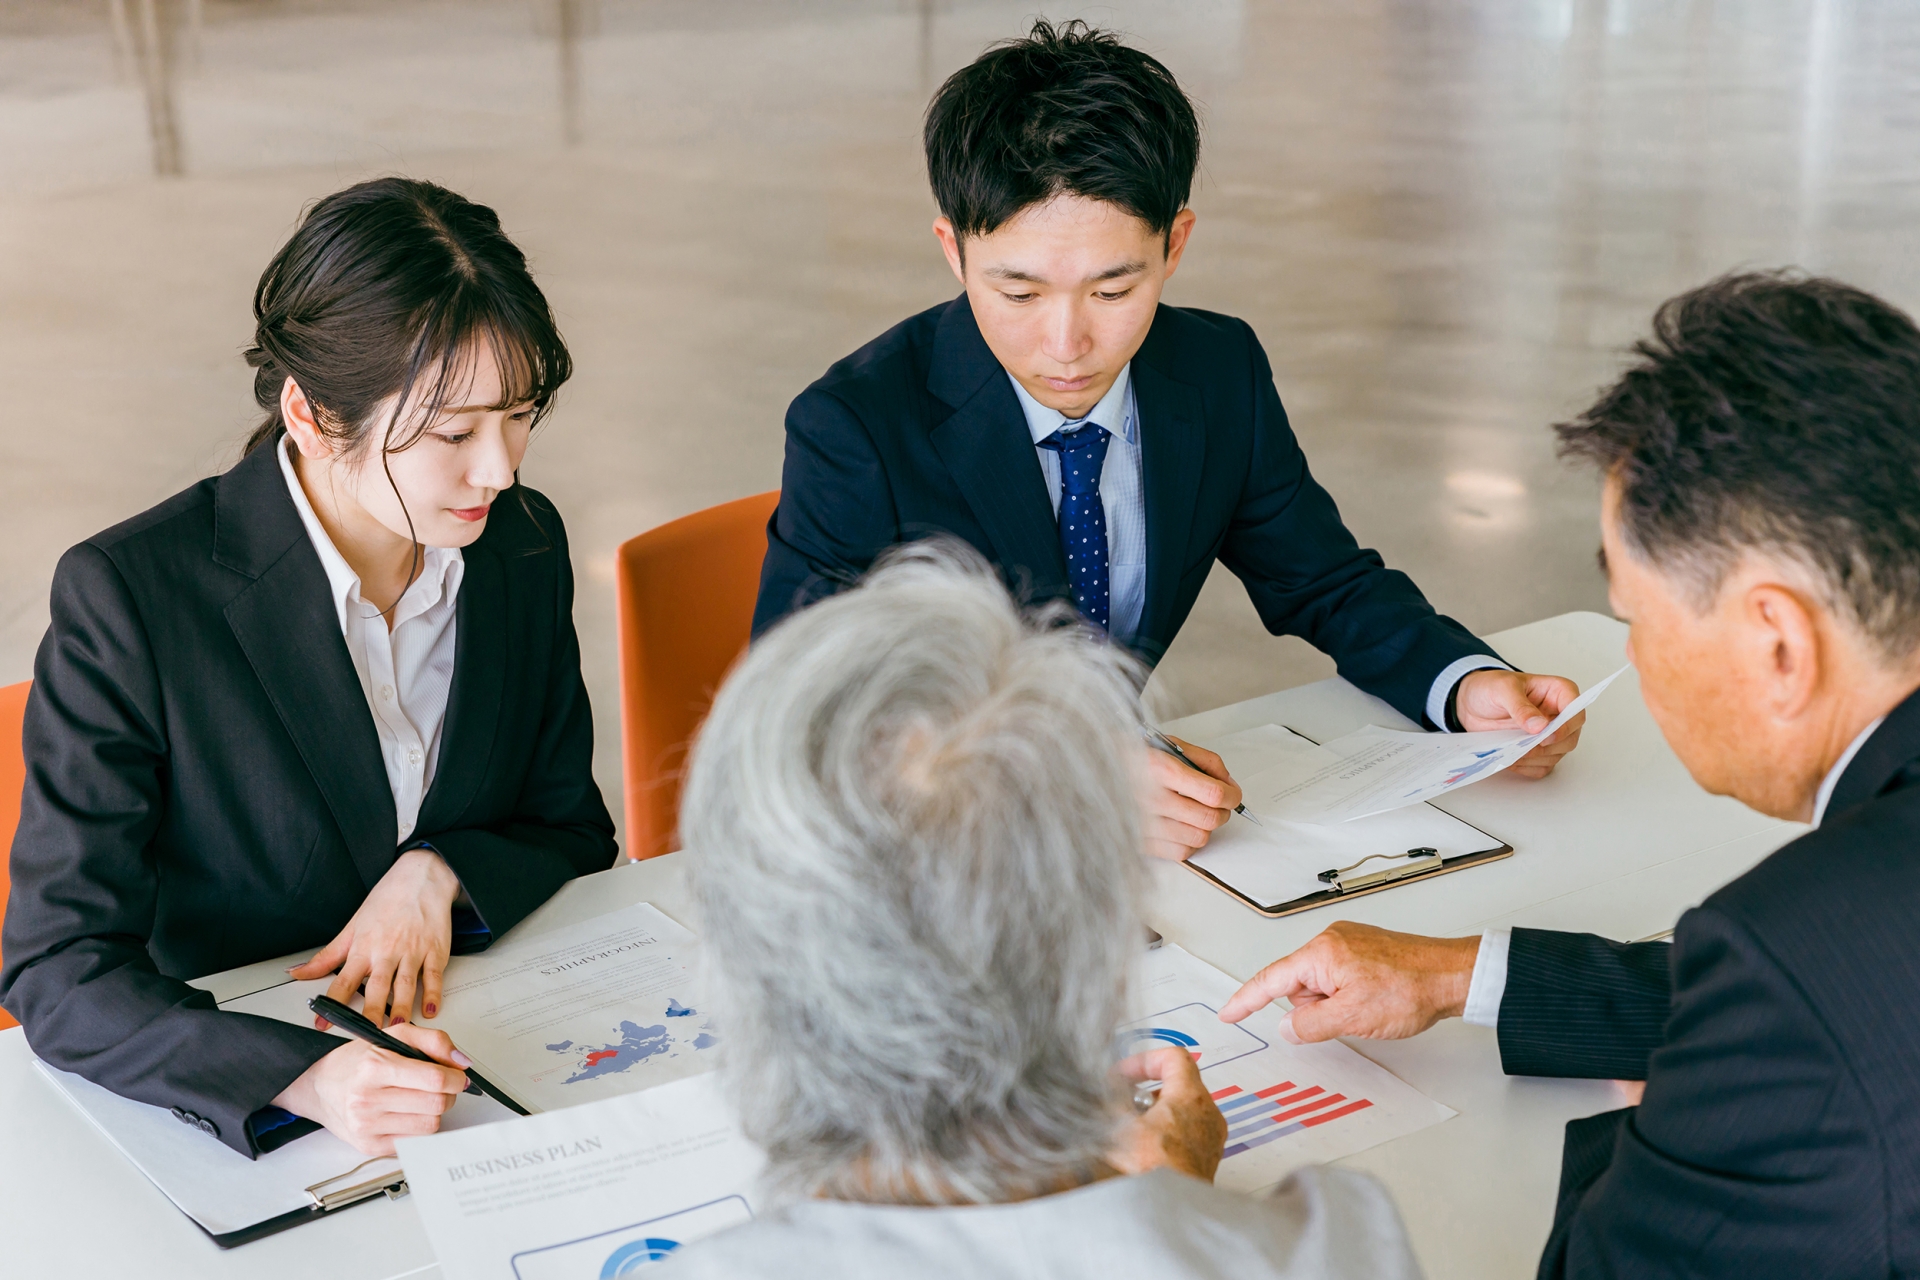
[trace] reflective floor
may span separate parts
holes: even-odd
[[[1798,263],[1920,305],[1920,9],[1907,0],[1173,0],[1087,5],[910,0],[8,0],[0,6],[0,383],[9,421],[0,446],[0,684],[28,676],[53,562],[66,546],[231,462],[254,417],[244,365],[253,281],[306,202],[364,176],[395,171],[431,177],[496,207],[533,260],[574,348],[579,373],[524,468],[567,516],[583,584],[577,616],[601,731],[600,776],[619,813],[611,563],[618,542],[665,519],[778,484],[784,404],[829,363],[887,326],[956,291],[935,247],[917,141],[920,111],[937,81],[1038,10],[1119,27],[1170,65],[1204,109],[1198,236],[1168,299],[1243,315],[1263,337],[1296,428],[1354,529],[1472,628],[1491,630],[1605,600],[1593,559],[1597,483],[1554,462],[1546,425],[1580,408],[1663,297],[1733,266]],[[1234,580],[1219,571],[1156,679],[1167,712],[1192,711],[1324,675],[1325,658],[1265,634]]]

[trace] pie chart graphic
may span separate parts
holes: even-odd
[[[681,1247],[679,1241],[657,1237],[647,1237],[623,1244],[609,1256],[600,1271],[600,1280],[608,1280],[633,1274],[649,1264],[666,1260]]]

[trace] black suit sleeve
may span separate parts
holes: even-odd
[[[1663,942],[1626,944],[1590,935],[1515,928],[1509,955],[1507,984],[1499,1009],[1497,1032],[1503,1067],[1509,1075],[1645,1080],[1649,1056],[1662,1043],[1671,1004],[1671,945]]]
[[[165,814],[161,781],[169,750],[157,676],[137,609],[118,571],[104,553],[84,543],[62,558],[53,583],[50,628],[39,651],[23,729],[27,772],[11,859],[12,890],[6,915],[0,997],[23,1025],[32,1051],[53,1066],[75,1072],[123,1096],[200,1116],[237,1152],[255,1155],[246,1120],[340,1041],[322,1032],[255,1016],[218,1012],[210,994],[159,973],[148,952],[159,881],[148,847]]]
[[[1879,1147],[1869,1108],[1818,1010],[1741,923],[1715,910],[1699,909],[1684,917],[1676,946],[1672,1016],[1640,1107],[1569,1125],[1563,1194],[1540,1273],[1543,1278],[1683,1275],[1698,1277],[1804,1276],[1889,1274],[1884,1236],[1856,1225],[1879,1206],[1886,1191],[1875,1162],[1860,1156]]]
[[[421,836],[449,863],[493,937],[498,938],[552,896],[569,878],[609,869],[617,852],[611,819],[592,776],[593,726],[573,619],[573,581],[569,548],[558,518],[552,520],[558,578],[553,624],[556,635],[536,744],[509,822],[494,828],[456,828]]]
[[[1360,547],[1344,524],[1332,498],[1314,479],[1281,404],[1267,358],[1250,329],[1243,325],[1254,376],[1254,444],[1244,489],[1218,557],[1242,581],[1266,628],[1275,635],[1297,635],[1334,658],[1343,677],[1432,729],[1424,708],[1434,679],[1459,658],[1494,652],[1459,623],[1436,612],[1408,576],[1387,568],[1377,552]]]
[[[809,388],[790,405],[787,415],[781,498],[768,527],[768,544],[752,627],[755,637],[789,614],[856,582],[878,555],[898,539],[898,518],[883,462],[865,428],[847,406],[829,393]]]

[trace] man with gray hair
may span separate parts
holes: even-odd
[[[1309,1170],[1261,1201],[1211,1187],[1227,1129],[1189,1057],[1171,1049],[1114,1064],[1130,965],[1145,943],[1137,904],[1145,881],[1135,660],[1078,624],[1063,604],[1023,617],[984,561],[965,547],[922,543],[878,568],[863,586],[792,617],[758,641],[721,691],[695,749],[681,811],[714,999],[727,1032],[721,1076],[747,1135],[764,1147],[775,1211],[690,1248],[672,1264],[685,1276],[971,1277],[1001,1275],[1122,1278],[1412,1277],[1418,1274],[1393,1207],[1379,1186],[1351,1171]],[[1135,1081],[1163,1086],[1143,1115],[1130,1104]]]
[[[1636,364],[1580,418],[1559,428],[1563,448],[1603,469],[1602,557],[1648,707],[1672,748],[1703,788],[1814,828],[1684,915],[1671,946],[1517,928],[1464,939],[1422,938],[1342,923],[1255,976],[1222,1012],[1237,1021],[1278,997],[1294,1003],[1281,1028],[1288,1039],[1411,1035],[1449,1014],[1494,1027],[1508,1073],[1622,1079],[1633,1106],[1568,1125],[1558,1210],[1540,1276],[1877,1277],[1920,1275],[1920,668],[1920,328],[1888,303],[1833,281],[1773,273],[1727,276],[1664,305]]]

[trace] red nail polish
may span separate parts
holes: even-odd
[[[424,1013],[426,1017],[431,1018],[437,1015],[437,1005],[429,1004],[424,1007]]]

